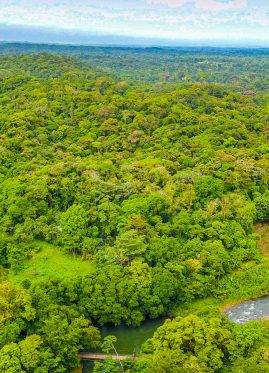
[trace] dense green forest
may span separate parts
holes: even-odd
[[[70,372],[79,364],[78,351],[92,349],[102,344],[98,326],[109,323],[139,325],[144,319],[171,316],[145,344],[139,361],[126,361],[122,367],[109,360],[95,365],[95,372],[210,372],[269,372],[269,323],[265,321],[237,325],[230,322],[220,308],[227,303],[269,294],[269,261],[258,249],[259,236],[253,226],[269,218],[269,116],[268,89],[269,52],[265,50],[192,50],[95,48],[1,44],[0,49],[0,238],[0,373],[29,373]]]
[[[234,90],[240,90],[246,94],[257,93],[257,90],[265,90],[269,88],[269,48],[258,48],[254,49],[244,48],[182,47],[119,47],[59,45],[48,44],[48,45],[13,43],[0,43],[0,54],[11,54],[21,55],[30,54],[34,55],[43,52],[78,58],[88,64],[95,69],[102,70],[102,74],[108,74],[116,80],[122,80],[126,79],[130,82],[140,83],[149,82],[154,83],[158,82],[183,83],[187,82],[214,83],[224,83]]]

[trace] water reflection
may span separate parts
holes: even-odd
[[[106,325],[100,328],[101,334],[103,338],[108,335],[114,335],[117,339],[116,348],[119,354],[123,354],[132,355],[135,350],[135,353],[139,353],[142,344],[148,339],[152,337],[157,328],[163,324],[165,320],[163,317],[158,319],[144,321],[139,327],[135,327],[123,325],[116,327],[112,325]],[[83,361],[83,373],[89,373],[93,372],[93,362],[89,361]]]

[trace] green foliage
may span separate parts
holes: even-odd
[[[266,52],[234,51],[147,50],[133,49],[117,49],[81,48],[44,46],[59,54],[34,53],[42,47],[13,45],[15,51],[29,51],[35,55],[0,56],[0,255],[1,275],[7,273],[9,281],[0,283],[0,370],[10,372],[67,372],[78,365],[78,351],[97,347],[101,337],[95,325],[107,323],[139,325],[144,319],[168,315],[179,305],[183,308],[195,301],[211,297],[247,298],[268,292],[268,262],[262,261],[257,245],[258,236],[252,233],[254,222],[268,218],[268,184],[269,180],[268,137],[268,98],[263,91],[268,85],[268,62]],[[190,316],[165,322],[148,344],[147,351],[151,353],[145,360],[124,362],[122,369],[132,372],[203,372],[247,369],[256,365],[262,372],[268,362],[265,332],[258,327],[235,327],[221,318]],[[118,365],[110,360],[96,366],[95,371],[117,371]],[[93,66],[72,57],[59,56],[60,52],[79,56]],[[170,81],[163,82],[163,73],[167,68]],[[106,74],[101,67],[112,69],[113,75]],[[136,72],[131,62],[134,57],[138,68]],[[132,77],[132,84],[121,79]],[[113,348],[113,339],[105,341]],[[26,289],[18,288],[11,283],[19,284]]]
[[[233,371],[231,366],[235,366],[242,361],[243,357],[255,355],[257,350],[264,344],[267,344],[267,339],[268,327],[265,331],[262,327],[258,327],[255,323],[243,326],[233,325],[222,319],[218,318],[213,318],[203,319],[196,316],[190,315],[184,318],[178,317],[173,320],[167,320],[164,325],[157,330],[152,339],[150,339],[144,347],[145,351],[153,353],[149,369],[149,372],[188,372],[192,371],[211,372],[228,372]]]
[[[213,319],[206,322],[195,316],[189,316],[183,319],[177,318],[172,321],[167,320],[164,326],[160,327],[150,342],[153,347],[153,351],[172,350],[176,350],[179,355],[186,354],[185,359],[182,359],[183,366],[187,364],[187,366],[195,361],[198,367],[204,370],[207,368],[214,370],[220,369],[223,364],[222,360],[226,354],[232,354],[234,346],[233,345],[232,335],[228,328],[226,329],[221,328],[221,321],[217,319]],[[186,358],[187,362],[183,362]]]
[[[13,373],[22,372],[22,368],[20,360],[20,350],[18,345],[14,343],[12,343],[4,346],[0,351],[0,367],[2,372]]]
[[[41,304],[37,302],[38,298],[31,299],[29,293],[25,290],[17,288],[9,283],[5,282],[0,284],[0,309],[1,313],[0,322],[0,371],[17,372],[51,372],[63,372],[70,368],[78,365],[78,357],[77,352],[86,348],[95,348],[99,345],[100,335],[98,329],[91,325],[90,321],[79,315],[79,312],[71,307],[59,305],[60,301],[58,297],[54,298],[47,296],[39,290],[39,294],[43,301]],[[36,296],[37,291],[32,295]]]
[[[132,229],[122,233],[117,237],[114,248],[111,249],[112,253],[114,257],[112,260],[119,264],[124,265],[130,264],[131,261],[136,258],[143,257],[145,253],[147,247],[145,243],[144,244],[145,237],[140,235],[136,230]]]
[[[252,262],[247,265],[240,271],[233,273],[220,281],[217,287],[217,293],[222,294],[222,296],[228,296],[232,300],[239,299],[243,300],[255,298],[261,296],[268,294],[269,278],[269,268],[268,261],[265,261],[257,265]]]
[[[265,193],[257,195],[254,201],[256,208],[257,214],[256,212],[257,220],[261,221],[265,220],[269,218],[269,193],[267,190]]]
[[[92,46],[48,45],[44,44],[2,43],[0,47],[0,54],[35,54],[43,52],[76,57],[97,69],[113,75],[121,79],[117,86],[117,94],[123,94],[128,86],[126,79],[141,85],[147,83],[164,83],[168,85],[179,82],[221,83],[243,91],[249,94],[256,90],[262,91],[267,89],[269,83],[267,78],[269,69],[268,58],[268,49],[264,48],[241,48],[173,47],[174,48],[164,47],[133,48],[120,46],[116,47]],[[30,65],[30,70],[36,77],[57,77],[65,72],[69,72],[68,60],[61,59],[61,66],[52,62],[49,68],[43,63],[41,69],[37,69],[34,63]],[[219,98],[224,97],[221,89],[215,88],[215,93]],[[103,90],[108,83],[102,78],[99,84]],[[10,76],[10,80],[14,85],[19,83],[16,77]],[[84,68],[82,64],[76,61],[76,67]],[[19,78],[21,73],[19,69],[17,73]],[[8,82],[5,89],[9,88],[10,83]],[[157,109],[159,113],[162,111]]]
[[[121,369],[120,363],[110,358],[108,358],[103,362],[95,362],[93,372],[96,373],[117,373],[122,372],[122,370],[126,373],[148,373],[148,362],[143,360],[139,361],[126,360],[122,362],[122,369]]]
[[[5,343],[15,342],[18,338],[20,334],[25,328],[28,323],[35,317],[35,311],[31,304],[30,296],[25,290],[19,289],[12,285],[8,282],[1,282],[0,286],[0,346],[7,344]]]
[[[0,350],[0,371],[12,373],[23,372],[30,372],[47,373],[54,369],[59,372],[63,370],[57,370],[57,367],[59,362],[58,358],[53,357],[53,355],[49,349],[43,347],[43,342],[40,336],[36,335],[31,335],[23,340],[17,344],[13,343],[7,344]]]
[[[113,351],[113,353],[115,348],[114,346],[117,341],[117,338],[114,336],[106,336],[102,344],[102,350],[106,353],[108,354]]]
[[[75,254],[77,252],[81,253],[83,246],[84,237],[86,236],[87,232],[87,215],[85,211],[82,206],[78,205],[72,205],[68,210],[61,214],[60,223],[60,241],[64,248],[69,251]]]

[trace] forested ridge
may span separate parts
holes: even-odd
[[[253,67],[254,80],[247,78],[248,83],[245,93],[243,77],[233,90],[229,84],[190,78],[180,82],[157,81],[131,82],[116,71],[108,73],[101,63],[98,69],[81,59],[57,54],[41,53],[33,55],[0,55],[0,184],[0,246],[0,372],[71,372],[78,364],[78,351],[97,347],[101,343],[98,326],[106,323],[138,325],[145,319],[166,316],[172,316],[144,346],[140,361],[125,362],[124,372],[269,372],[268,322],[264,321],[241,326],[233,324],[211,303],[206,307],[209,298],[219,302],[268,294],[269,286],[269,263],[258,251],[259,236],[254,233],[254,223],[269,219],[269,144],[269,109],[266,88],[268,78],[261,80],[261,72]],[[120,368],[112,360],[96,365],[95,371],[118,372]],[[56,267],[62,260],[66,263],[65,269]],[[233,56],[239,65],[241,56]],[[264,56],[264,65],[269,63]]]
[[[95,46],[60,45],[55,44],[13,43],[0,43],[0,55],[10,54],[17,55],[34,55],[45,52],[65,56],[78,58],[95,69],[102,69],[103,73],[113,75],[115,79],[126,79],[130,82],[144,83],[168,82],[172,83],[185,82],[216,83],[225,84],[233,90],[243,91],[246,95],[251,93],[256,95],[257,91],[268,90],[269,82],[268,74],[269,70],[269,48],[245,48],[201,47],[161,47]]]

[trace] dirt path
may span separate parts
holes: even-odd
[[[262,255],[268,258],[269,258],[269,221],[268,221],[257,224],[255,227],[255,233],[259,234],[261,237],[260,241],[258,242],[258,246]]]

